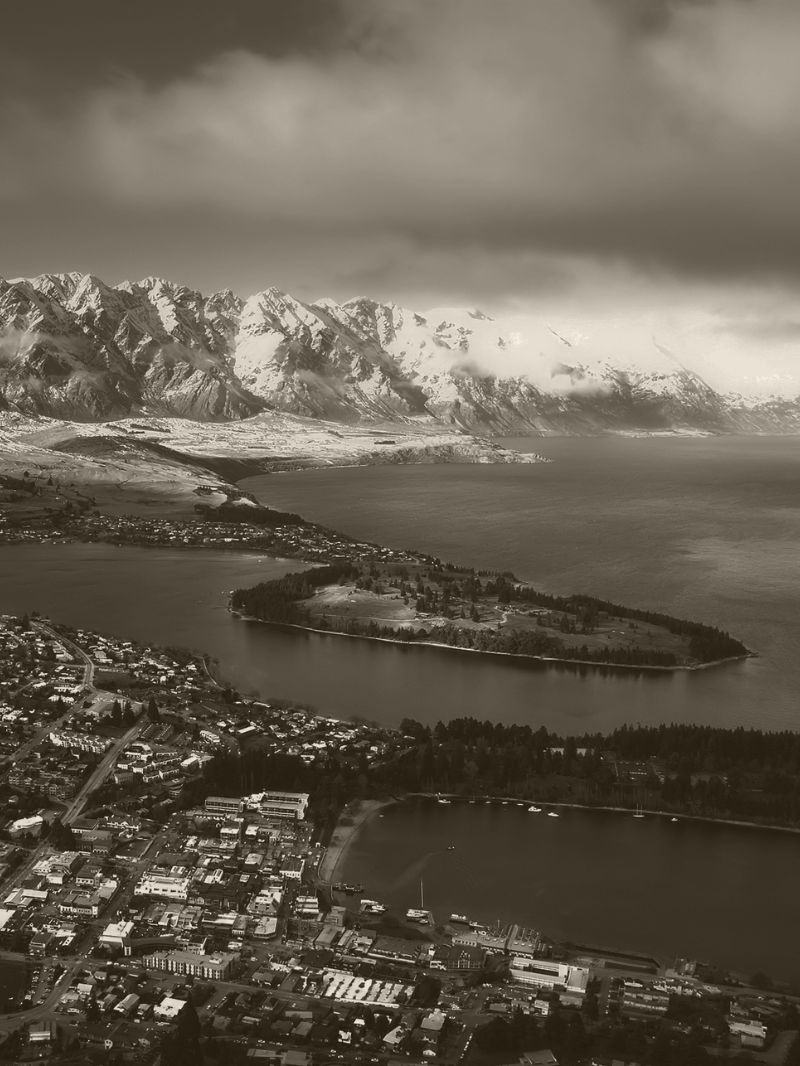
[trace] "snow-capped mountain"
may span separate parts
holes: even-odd
[[[243,301],[229,290],[209,296],[158,278],[110,286],[94,276],[72,273],[0,282],[0,404],[26,413],[97,422],[144,413],[219,421],[241,419],[269,408],[347,423],[434,420],[450,426],[496,434],[526,434],[677,430],[778,432],[800,430],[800,404],[793,398],[744,399],[709,383],[703,340],[657,333],[645,322],[559,324],[538,318],[496,320],[474,309],[440,309],[423,313],[367,299],[305,303],[272,287]]]

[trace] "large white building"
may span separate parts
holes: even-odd
[[[300,821],[304,821],[309,801],[309,794],[268,790],[245,797],[244,803],[247,808],[257,810],[261,815],[292,819]]]
[[[205,801],[205,813],[211,817],[235,818],[241,814],[243,807],[243,800],[232,797],[208,796]]]
[[[581,996],[585,994],[589,978],[589,970],[583,967],[547,960],[514,956],[511,961],[510,976],[517,983],[539,988],[562,988],[573,995]]]
[[[143,961],[144,968],[187,976],[192,976],[215,980],[224,980],[228,975],[237,956],[231,953],[224,953],[212,956],[183,951],[163,951],[144,956]]]
[[[134,896],[150,896],[168,899],[187,900],[189,891],[189,878],[185,876],[175,876],[168,874],[156,874],[151,872],[142,876],[134,889]]]

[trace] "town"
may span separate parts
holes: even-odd
[[[7,812],[0,845],[0,959],[20,976],[2,1004],[0,1058],[24,1061],[46,1055],[55,1061],[105,1061],[112,1052],[130,1061],[167,1062],[178,1035],[214,1051],[216,1061],[306,1066],[333,1060],[355,1063],[614,1063],[640,1061],[660,1042],[663,1062],[701,1062],[710,1054],[747,1053],[781,1064],[792,1046],[797,1022],[796,997],[764,987],[736,986],[705,966],[556,945],[542,932],[509,924],[488,928],[462,914],[434,915],[421,908],[394,915],[363,886],[330,881],[336,824],[367,802],[370,778],[406,754],[414,738],[370,723],[339,721],[302,707],[244,699],[215,678],[202,658],[68,627],[34,616],[0,618],[0,756],[7,770],[0,788]]]
[[[197,504],[197,516],[191,519],[107,514],[72,505],[33,511],[0,510],[0,545],[45,542],[103,542],[119,545],[265,552],[270,555],[319,563],[347,557],[368,563],[406,563],[412,560],[433,561],[431,557],[421,553],[397,550],[351,538],[322,526],[306,521],[299,516],[272,510],[253,503],[245,496],[220,508],[206,508]]]

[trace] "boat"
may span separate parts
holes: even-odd
[[[437,803],[444,805],[448,805],[452,802],[447,798],[443,797],[439,794],[437,794]]]
[[[680,820],[676,817],[673,817],[669,820],[674,823],[675,823],[679,821]]]
[[[542,809],[534,805],[533,805],[528,808],[528,812],[531,813],[541,813]]]
[[[633,817],[637,819],[643,819],[645,816],[641,805],[637,805],[636,812]]]
[[[382,914],[386,912],[386,906],[375,900],[367,899],[361,899],[361,908],[364,913],[373,914]]]
[[[549,811],[548,813],[547,811],[547,816],[553,818],[558,818],[559,816],[558,812],[553,811]]]
[[[450,922],[455,923],[469,925],[471,924],[469,918],[464,915],[456,913],[451,913],[449,918]]]
[[[453,851],[457,849],[456,848],[454,844],[451,844],[447,846],[447,850],[449,851]]]
[[[429,920],[429,913],[428,911],[416,908],[409,908],[406,913],[406,920],[422,923],[427,923]]]

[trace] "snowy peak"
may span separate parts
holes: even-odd
[[[104,420],[143,412],[208,420],[238,419],[268,408],[347,423],[434,420],[466,430],[497,434],[589,433],[624,430],[797,431],[800,421],[796,400],[749,401],[717,390],[709,380],[706,335],[684,336],[645,319],[558,321],[535,315],[495,318],[476,308],[441,307],[421,312],[393,303],[364,298],[305,302],[273,286],[244,300],[228,289],[209,295],[156,276],[112,286],[92,274],[66,273],[0,282],[0,403],[23,411],[86,420]]]

